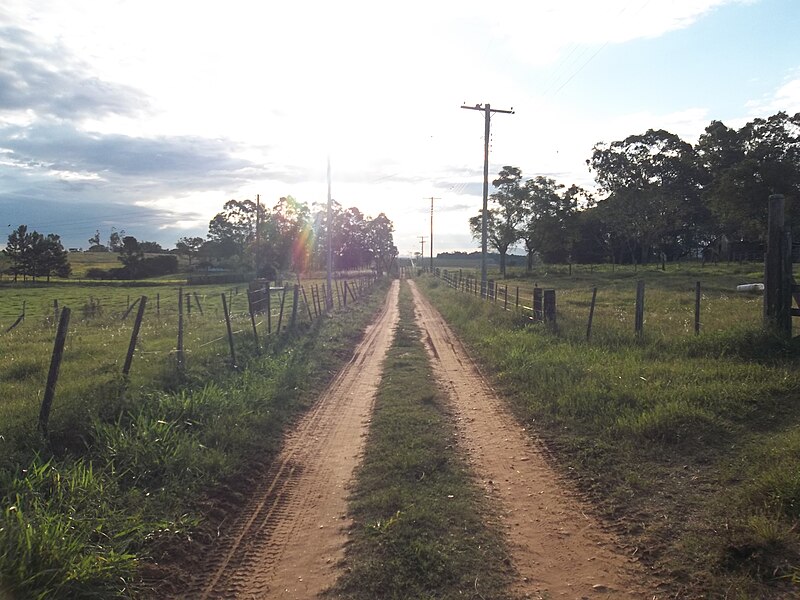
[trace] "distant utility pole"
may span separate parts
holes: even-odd
[[[420,261],[424,260],[424,246],[426,238],[426,236],[418,236],[420,240],[421,247],[420,256]]]
[[[432,273],[434,266],[433,259],[433,220],[434,204],[434,200],[440,200],[441,198],[434,197],[430,197],[431,204],[430,215],[430,268]]]
[[[484,149],[484,170],[482,224],[481,245],[482,254],[481,257],[481,296],[485,297],[487,289],[487,216],[488,194],[488,174],[489,152],[490,126],[491,113],[497,113],[514,114],[513,106],[510,110],[491,109],[490,104],[488,103],[484,105],[478,104],[474,106],[461,105],[461,109],[478,110],[484,112],[485,124]]]
[[[255,236],[256,240],[255,253],[255,269],[256,271],[255,278],[258,279],[260,275],[259,266],[260,268],[260,261],[259,259],[261,250],[260,245],[260,231],[259,233],[260,225],[260,194],[257,194],[256,211],[256,227]]]

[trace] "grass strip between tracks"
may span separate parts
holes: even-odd
[[[365,450],[365,459],[357,474],[357,482],[351,498],[351,512],[355,521],[345,560],[346,572],[329,593],[329,597],[355,599],[504,598],[513,574],[505,547],[487,505],[458,452],[455,427],[449,414],[444,393],[437,385],[414,318],[412,299],[408,285],[401,285],[400,320],[393,345],[388,354]]]
[[[104,414],[90,414],[84,431],[78,432],[73,447],[56,451],[44,445],[29,462],[20,462],[15,469],[0,469],[0,599],[45,598],[123,598],[179,594],[183,577],[189,577],[212,542],[239,495],[234,485],[256,472],[277,451],[283,430],[313,399],[352,355],[352,349],[385,298],[386,283],[362,301],[278,338],[263,355],[241,360],[241,371],[211,369],[191,375],[172,392],[158,387],[132,391],[124,401],[109,397]]]

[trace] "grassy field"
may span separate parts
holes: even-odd
[[[468,473],[468,468],[458,451],[454,428],[448,417],[443,393],[435,381],[415,323],[411,295],[407,285],[402,285],[400,299],[400,319],[395,340],[385,362],[385,375],[380,386],[365,451],[365,459],[357,474],[357,482],[351,498],[354,525],[347,551],[344,574],[328,597],[363,599],[407,599],[508,598],[507,588],[511,578],[507,552],[485,499]]]
[[[535,274],[538,285],[558,289],[558,328],[555,332],[522,316],[466,296],[431,278],[423,278],[428,293],[502,389],[522,422],[534,428],[547,442],[563,472],[596,501],[599,511],[622,532],[634,554],[651,567],[671,598],[791,598],[800,593],[800,345],[795,341],[782,341],[761,332],[761,298],[735,293],[735,284],[761,280],[757,266],[625,271],[551,272]],[[647,281],[645,332],[640,340],[633,333],[634,282],[639,277]],[[702,333],[693,335],[694,283],[700,279],[704,289]],[[585,339],[591,287],[599,287],[592,340]]]
[[[152,555],[168,561],[167,551],[202,531],[203,501],[220,481],[238,475],[252,463],[266,461],[279,443],[281,430],[350,354],[350,349],[377,307],[377,292],[371,301],[351,304],[333,318],[298,320],[297,328],[280,336],[265,336],[263,319],[258,323],[262,352],[257,354],[244,295],[228,288],[190,288],[205,296],[203,315],[196,309],[186,319],[186,368],[179,373],[174,362],[177,298],[170,290],[157,312],[152,288],[127,391],[122,397],[120,367],[129,342],[132,318],[122,323],[119,313],[136,287],[2,288],[3,298],[20,293],[42,294],[44,307],[55,289],[74,310],[50,423],[50,437],[43,440],[35,425],[52,347],[53,328],[47,314],[30,313],[24,324],[0,336],[0,542],[0,598],[66,597],[82,598],[139,596],[148,593],[143,571]],[[218,292],[231,292],[238,370],[232,370]],[[111,293],[110,299],[101,301],[103,315],[83,315],[81,301],[96,293]],[[68,289],[76,294],[72,299],[64,295]]]

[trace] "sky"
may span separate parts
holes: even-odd
[[[434,252],[479,249],[467,221],[481,209],[484,113],[460,108],[484,103],[515,114],[496,114],[491,121],[489,180],[505,165],[519,166],[525,178],[542,175],[591,189],[595,183],[586,165],[595,144],[662,127],[693,143],[713,119],[732,127],[781,111],[800,113],[800,3],[795,0],[473,0],[338,1],[154,0],[4,0],[0,8],[0,246],[18,225],[61,236],[65,246],[86,248],[96,229],[105,241],[113,230],[171,247],[181,236],[206,236],[208,223],[228,199],[260,199],[269,207],[288,194],[316,209],[327,201],[327,163],[330,159],[332,198],[373,218],[383,211],[395,224],[395,242],[401,254],[430,249],[432,196]]]

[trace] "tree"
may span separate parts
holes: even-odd
[[[161,245],[157,242],[151,241],[140,241],[139,244],[141,251],[145,253],[152,253],[156,254],[165,252]]]
[[[380,213],[375,219],[370,220],[367,224],[366,237],[369,249],[374,259],[376,270],[387,273],[391,272],[398,254],[398,250],[393,241],[393,224],[384,213]]]
[[[783,194],[786,198],[787,222],[795,224],[795,233],[800,233],[800,207],[797,202],[800,197],[800,113],[790,117],[783,111],[765,119],[755,119],[736,131],[717,121],[712,121],[698,141],[697,150],[709,181],[705,197],[719,223],[721,232],[738,239],[762,239],[766,232],[768,197],[774,193]]]
[[[95,234],[88,239],[88,240],[90,247],[100,245],[100,231],[96,230]]]
[[[674,257],[684,254],[697,246],[698,242],[708,237],[710,229],[710,215],[702,200],[702,192],[706,177],[694,148],[669,131],[649,129],[645,134],[628,136],[625,140],[595,146],[589,163],[601,190],[608,194],[605,200],[611,212],[620,216],[610,223],[614,228],[614,235],[627,237],[632,262],[648,261],[653,249]]]
[[[121,252],[123,243],[122,239],[125,235],[125,230],[116,231],[116,228],[111,227],[113,228],[109,237],[108,247],[110,251],[115,252]]]
[[[68,260],[68,253],[61,243],[60,236],[51,233],[44,237],[35,238],[33,251],[34,253],[36,266],[34,270],[36,276],[45,276],[49,283],[52,274],[63,278],[69,277],[71,273],[71,266]]]
[[[189,268],[191,269],[193,259],[198,253],[204,242],[203,238],[199,237],[181,237],[176,244],[176,250],[178,254],[188,257]]]
[[[139,275],[141,265],[144,259],[144,255],[138,242],[134,236],[125,236],[122,240],[120,251],[120,255],[118,259],[123,265],[129,279],[134,279]]]
[[[208,240],[215,243],[207,249],[215,252],[218,258],[227,259],[238,257],[240,262],[244,259],[249,246],[255,241],[256,225],[257,221],[264,222],[266,218],[266,212],[263,206],[259,206],[251,200],[229,200],[224,204],[223,211],[214,216],[209,224]]]
[[[26,225],[21,225],[9,235],[5,251],[11,260],[12,266],[10,270],[16,282],[18,276],[37,278],[43,276],[49,281],[52,275],[63,277],[68,277],[71,271],[68,259],[68,254],[61,243],[59,235],[54,234],[42,235],[36,231],[29,232]]]
[[[487,242],[500,253],[500,267],[501,275],[505,278],[506,268],[506,257],[508,248],[516,242],[520,237],[518,228],[525,218],[525,204],[526,194],[521,184],[522,180],[522,174],[520,169],[512,166],[504,166],[492,184],[498,191],[490,196],[491,201],[497,205],[487,210]],[[475,239],[482,239],[482,227],[483,209],[478,215],[469,219],[470,228]]]
[[[9,235],[4,253],[11,259],[10,273],[14,276],[16,282],[19,275],[26,275],[25,261],[30,252],[31,244],[31,235],[28,233],[26,225],[21,225]]]

